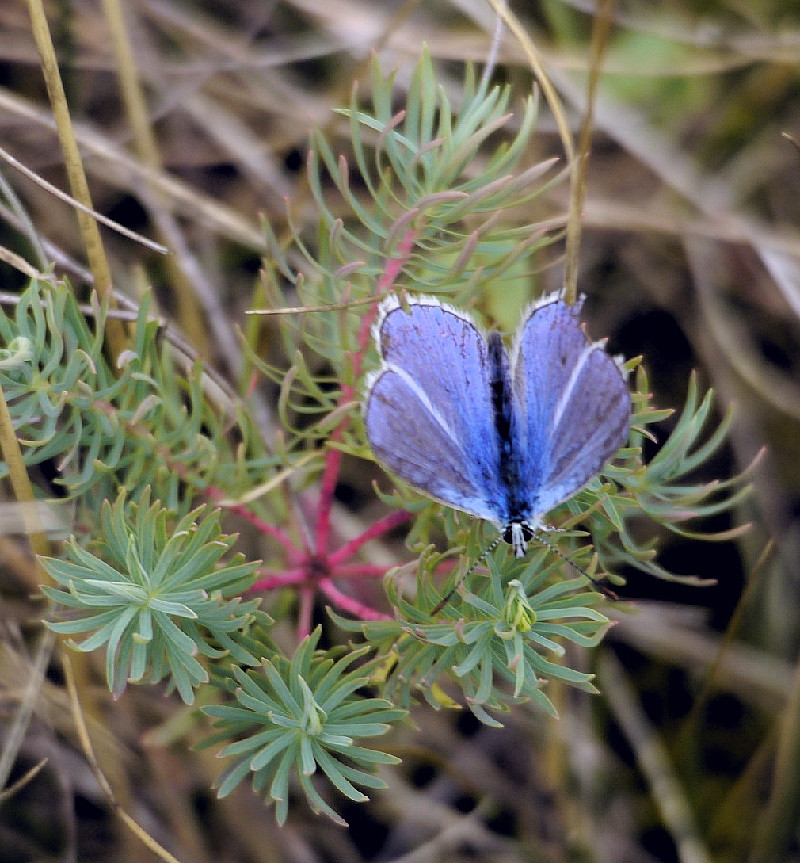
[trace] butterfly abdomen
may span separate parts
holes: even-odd
[[[513,393],[509,367],[508,355],[499,332],[491,332],[488,336],[488,360],[490,367],[489,377],[495,430],[497,435],[499,460],[498,471],[503,487],[507,493],[506,508],[501,521],[506,522],[525,520],[530,514],[529,507],[523,494],[525,483],[521,482],[523,465],[520,455],[520,448],[522,425]]]

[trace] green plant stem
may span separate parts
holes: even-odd
[[[800,820],[800,720],[800,660],[796,665],[795,678],[787,705],[782,716],[777,747],[772,793],[763,816],[756,829],[755,840],[747,863],[782,863],[786,860],[789,846],[797,831]]]

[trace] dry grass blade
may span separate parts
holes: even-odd
[[[180,863],[180,861],[165,849],[120,806],[109,783],[97,762],[87,728],[80,702],[69,658],[64,654],[62,661],[74,723],[86,759],[96,779],[113,810],[131,832],[160,859],[170,863]]]
[[[657,730],[650,724],[622,667],[608,652],[599,659],[598,678],[614,715],[621,727],[649,784],[651,795],[675,843],[679,860],[683,863],[710,863],[711,858],[693,822],[692,811],[665,747],[659,738]]]

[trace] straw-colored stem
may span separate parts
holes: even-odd
[[[575,157],[574,146],[571,133],[561,100],[555,90],[546,72],[533,42],[518,19],[508,7],[505,0],[489,0],[490,5],[519,43],[527,59],[554,117],[562,142],[568,162],[572,163]]]
[[[0,452],[9,469],[9,477],[15,497],[22,506],[23,516],[32,549],[37,556],[50,554],[50,545],[41,527],[34,504],[35,500],[33,487],[30,481],[13,425],[12,418],[2,388],[0,388]],[[42,566],[37,564],[39,581],[36,585],[49,579]]]
[[[582,224],[582,213],[585,196],[586,175],[592,136],[594,98],[604,51],[610,27],[614,0],[600,0],[594,19],[591,47],[591,54],[587,87],[586,105],[580,131],[576,158],[573,163],[569,212],[566,237],[565,271],[564,280],[565,298],[567,302],[573,303],[577,300],[578,292],[577,288],[579,264],[579,254]]]
[[[130,42],[121,5],[118,0],[101,0],[109,30],[116,60],[122,98],[133,134],[134,146],[139,157],[146,166],[154,171],[161,171],[162,164],[156,139],[154,135]],[[165,264],[178,306],[178,315],[183,331],[200,355],[206,356],[208,352],[208,342],[207,333],[191,280],[182,266],[177,255],[171,255],[166,260]],[[161,207],[167,199],[153,191],[152,198],[155,206]],[[173,218],[167,213],[162,213],[162,218]],[[166,242],[163,231],[160,238]]]
[[[85,207],[92,209],[92,202],[76,139],[47,21],[41,0],[28,0],[28,5],[33,35],[41,58],[42,68],[56,125],[72,195]],[[76,213],[90,268],[93,274],[95,288],[100,296],[113,304],[111,275],[98,226],[94,219],[79,209]],[[113,367],[116,367],[116,360],[125,348],[127,340],[123,324],[119,321],[109,318],[106,322],[106,335]]]
[[[113,810],[134,836],[159,858],[167,863],[180,863],[180,861],[156,841],[120,804],[96,757],[89,735],[73,672],[72,665],[68,656],[62,654],[62,667],[64,671],[75,727],[86,759],[101,789]]]

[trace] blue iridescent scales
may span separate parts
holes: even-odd
[[[585,486],[627,440],[631,400],[623,368],[606,350],[603,342],[590,342],[579,325],[582,300],[570,306],[556,294],[544,298],[524,313],[509,351],[498,332],[484,333],[468,314],[429,296],[409,297],[404,308],[394,294],[382,300],[374,333],[382,365],[368,377],[363,412],[366,434],[376,459],[383,467],[428,497],[495,524],[520,558],[534,531],[544,528],[543,516]]]

